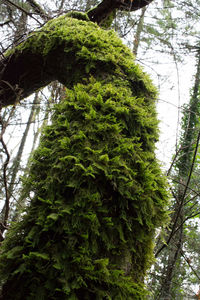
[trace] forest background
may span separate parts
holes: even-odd
[[[159,91],[159,96],[157,106],[161,132],[160,139],[157,146],[157,154],[169,179],[169,187],[172,196],[169,211],[171,215],[171,223],[165,233],[158,231],[155,250],[156,260],[146,280],[153,299],[200,299],[199,287],[200,283],[200,243],[199,220],[200,211],[199,194],[199,140],[200,136],[199,119],[200,58],[199,37],[199,20],[200,16],[199,1],[181,1],[154,1],[142,9],[135,12],[122,12],[118,11],[112,27],[135,54],[136,60],[152,78]],[[51,115],[51,107],[62,97],[63,87],[57,81],[39,91],[15,107],[9,107],[2,110],[0,118],[1,131],[0,136],[0,157],[2,168],[0,176],[1,232],[3,236],[7,230],[3,226],[6,217],[11,220],[16,216],[15,211],[16,205],[21,207],[26,204],[20,199],[20,177],[24,174],[29,156],[37,146],[42,128],[49,122]],[[31,31],[42,26],[48,19],[56,17],[72,10],[81,11],[86,11],[100,2],[91,0],[85,1],[36,1],[30,1],[2,0],[0,8],[0,55],[26,38]],[[8,201],[10,205],[9,211],[5,208]]]

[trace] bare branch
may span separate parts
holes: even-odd
[[[38,23],[39,23],[41,27],[42,23],[37,20],[37,18],[36,18],[30,13],[20,6],[13,2],[9,0],[3,0],[4,2],[9,4],[13,6],[21,11],[32,18]]]
[[[178,209],[176,213],[176,216],[168,239],[166,243],[159,249],[155,255],[156,258],[162,250],[169,244],[172,238],[177,231],[177,227],[176,229],[178,219],[180,215],[182,208],[184,204],[185,197],[190,183],[191,177],[193,171],[194,165],[196,158],[198,148],[200,139],[200,130],[197,137],[197,138],[195,150],[194,152],[192,161],[188,177],[187,182],[184,189]]]
[[[27,1],[33,9],[40,17],[46,21],[50,19],[48,15],[46,13],[36,1],[32,0],[27,0]]]
[[[4,27],[3,26],[8,24],[12,21],[10,19],[6,20],[4,23],[0,23],[0,27]]]
[[[190,268],[195,276],[197,277],[200,282],[200,275],[198,275],[198,274],[191,264],[191,262],[189,258],[187,257],[186,256],[183,251],[182,249],[181,252],[180,250],[181,255],[187,263]]]

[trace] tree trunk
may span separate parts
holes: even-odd
[[[15,73],[14,78],[23,88],[22,94],[26,95],[54,77],[68,85],[66,96],[54,109],[52,124],[44,130],[39,147],[34,154],[27,179],[22,194],[29,204],[21,220],[11,228],[1,248],[0,265],[0,278],[2,287],[2,300],[40,299],[138,299],[143,300],[147,297],[144,285],[144,276],[152,260],[152,252],[155,229],[163,224],[167,217],[165,211],[168,197],[165,182],[154,154],[157,137],[157,124],[155,108],[156,92],[150,80],[134,62],[132,54],[122,43],[112,31],[104,31],[91,22],[69,18],[65,16],[49,22],[43,29],[35,33],[10,56],[13,63],[22,63],[21,73],[27,76],[17,78]],[[29,61],[37,63],[27,69]]]

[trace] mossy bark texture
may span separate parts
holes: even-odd
[[[166,217],[165,209],[167,201],[166,186],[154,153],[157,136],[157,122],[155,110],[155,102],[156,92],[149,79],[134,62],[131,54],[112,31],[105,31],[89,21],[63,17],[49,23],[43,31],[41,38],[32,37],[26,46],[29,51],[40,51],[39,55],[46,55],[54,49],[58,49],[58,35],[63,38],[61,45],[69,55],[64,62],[60,61],[60,65],[68,70],[69,77],[62,79],[68,87],[65,99],[55,106],[52,124],[44,130],[39,147],[33,155],[28,176],[25,180],[23,193],[29,204],[21,220],[12,226],[2,246],[0,261],[0,275],[2,286],[2,300],[39,299],[146,299],[146,292],[143,281],[147,269],[152,261],[152,253],[155,228],[162,225]],[[40,39],[43,41],[40,47]]]

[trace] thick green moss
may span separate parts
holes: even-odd
[[[105,78],[107,74],[116,76],[117,72],[119,77],[127,79],[127,75],[130,79],[130,83],[134,88],[141,89],[143,94],[148,90],[148,95],[155,93],[155,89],[146,75],[145,77],[142,71],[133,61],[133,57],[130,51],[122,42],[112,30],[104,30],[94,23],[83,20],[78,20],[66,15],[50,21],[40,30],[32,33],[28,39],[12,50],[8,51],[6,56],[12,54],[18,57],[22,52],[24,56],[32,54],[38,58],[43,57],[43,77],[47,76],[46,73],[55,73],[55,78],[70,86],[85,79],[91,74],[95,77]],[[81,14],[78,18],[87,18],[87,15]],[[23,64],[23,56],[21,61]],[[149,94],[150,89],[151,93]]]
[[[68,45],[76,51],[76,57],[81,63],[90,62],[90,67],[86,64],[88,78],[80,78],[81,83],[77,83],[71,88],[66,90],[66,98],[56,107],[51,126],[45,129],[39,146],[32,159],[29,175],[24,184],[24,196],[30,203],[20,222],[13,225],[3,245],[0,260],[0,277],[3,284],[3,299],[111,299],[145,299],[146,293],[143,281],[147,269],[152,261],[153,240],[156,227],[161,226],[166,218],[165,210],[167,201],[166,186],[154,153],[157,136],[157,123],[154,103],[156,94],[149,80],[139,67],[134,64],[132,56],[112,31],[108,34],[94,24],[70,19],[74,30],[70,36]],[[93,66],[100,60],[110,66],[111,71],[93,70]],[[62,18],[48,24],[49,30],[52,26],[59,27],[61,36],[65,33],[63,27],[58,25]],[[44,54],[53,47],[54,41],[50,40],[43,48]],[[80,36],[80,26],[82,31]],[[90,34],[88,39],[88,29]]]

